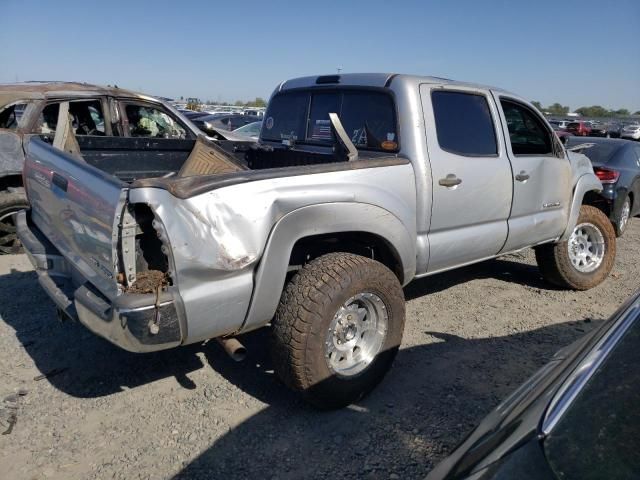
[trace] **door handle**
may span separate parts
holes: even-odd
[[[530,178],[529,174],[527,174],[523,169],[520,173],[515,176],[515,179],[520,182],[524,182]]]
[[[439,180],[439,185],[450,188],[450,187],[454,187],[462,183],[462,179],[457,178],[455,174],[449,174],[444,178]]]
[[[52,179],[52,183],[62,190],[62,191],[66,192],[68,187],[68,181],[66,178],[59,174],[55,172],[53,172]]]

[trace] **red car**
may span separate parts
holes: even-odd
[[[591,126],[589,122],[579,121],[575,121],[577,122],[572,122],[567,125],[566,130],[574,135],[579,136],[589,136],[591,132]]]

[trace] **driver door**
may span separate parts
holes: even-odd
[[[572,192],[570,163],[562,146],[543,118],[534,110],[519,100],[494,93],[499,109],[508,156],[512,166],[513,182],[513,202],[508,222],[509,228],[509,236],[501,252],[507,252],[555,239],[563,233],[568,219]]]

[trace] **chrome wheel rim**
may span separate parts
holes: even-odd
[[[630,203],[628,198],[627,198],[624,203],[622,207],[620,216],[619,225],[619,231],[621,232],[625,229],[629,219],[630,215]]]
[[[8,212],[0,216],[0,254],[6,254],[19,253],[21,249],[21,244],[17,234],[15,223],[15,216],[18,210]]]
[[[345,377],[357,375],[366,369],[380,351],[384,342],[388,327],[388,309],[380,297],[374,293],[364,292],[356,295],[348,299],[335,314],[329,327],[325,344],[325,357],[328,367],[334,374]]]
[[[571,262],[575,269],[583,273],[588,273],[597,269],[601,264],[604,258],[605,252],[605,244],[603,235],[599,229],[594,225],[590,223],[583,223],[576,226],[573,231],[568,242],[568,251]]]

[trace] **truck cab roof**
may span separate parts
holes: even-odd
[[[320,86],[348,86],[371,87],[383,88],[407,86],[416,86],[422,84],[434,84],[449,85],[453,87],[475,88],[483,90],[490,90],[518,97],[515,94],[495,87],[472,83],[458,81],[440,77],[390,73],[350,73],[346,74],[326,75],[319,75],[296,78],[282,82],[276,90],[278,92],[294,89],[303,88],[308,88]]]

